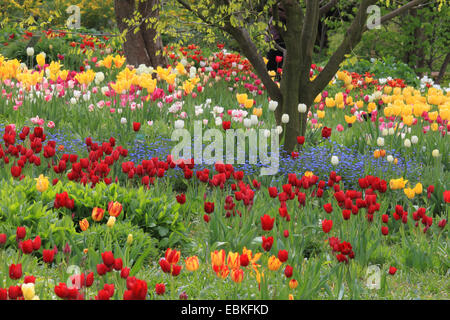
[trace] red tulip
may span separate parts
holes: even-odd
[[[126,267],[122,269],[120,274],[121,278],[126,279],[128,278],[130,272],[130,268]]]
[[[392,266],[390,266],[389,270],[389,274],[394,275],[396,272],[397,270],[398,269]]]
[[[329,233],[332,227],[333,223],[333,221],[331,220],[324,219],[322,222],[322,228],[324,233]]]
[[[447,190],[443,192],[443,194],[444,202],[449,203],[450,203],[450,190]]]
[[[10,286],[8,290],[8,295],[10,300],[15,300],[20,297],[22,296],[22,290],[20,286]]]
[[[204,205],[204,209],[207,214],[209,214],[213,212],[214,210],[214,202],[205,202]]]
[[[182,268],[182,266],[178,265],[173,265],[172,268],[172,273],[171,271],[172,276],[178,276]]]
[[[282,262],[286,262],[288,259],[288,251],[284,250],[279,250],[278,255],[278,259]]]
[[[157,295],[164,295],[165,291],[165,285],[164,283],[160,283],[155,285],[155,291]]]
[[[110,251],[106,251],[101,254],[103,262],[107,267],[109,267],[113,266],[115,261],[113,253]]]
[[[91,272],[86,276],[85,285],[87,287],[91,287],[94,281],[94,274],[95,273]]]
[[[2,288],[0,288],[0,301],[3,300],[7,300],[8,296],[8,291],[6,289]]]
[[[388,227],[386,226],[382,226],[381,230],[383,235],[388,235],[389,231]]]
[[[107,273],[108,269],[106,265],[102,263],[103,264],[97,264],[96,269],[97,267],[97,273],[101,276]]]
[[[262,248],[266,251],[270,251],[270,250],[272,247],[274,239],[271,236],[267,238],[264,236],[262,236]]]
[[[387,214],[383,214],[382,217],[382,222],[384,223],[388,223],[389,216]]]
[[[138,122],[133,122],[133,130],[136,132],[140,130],[141,124]]]
[[[114,270],[119,271],[121,270],[123,266],[123,262],[121,258],[117,258],[114,260],[114,264],[113,266]]]
[[[247,254],[242,254],[244,255],[240,255],[240,264],[243,268],[244,267],[248,266],[249,262],[249,259]]]
[[[23,169],[19,166],[12,166],[11,168],[11,172],[12,176],[16,178],[20,176],[21,174],[21,170]]]
[[[276,187],[269,187],[268,189],[270,197],[275,198],[278,196],[278,191]]]
[[[34,250],[39,250],[41,246],[41,239],[39,235],[37,236],[36,236],[32,243],[33,249]]]
[[[9,268],[9,277],[14,280],[20,279],[22,276],[22,265],[20,264],[14,265],[16,264],[11,264]]]
[[[171,267],[169,262],[164,258],[161,258],[159,262],[159,264],[161,268],[164,273],[169,273],[171,271]]]
[[[179,194],[181,195],[177,195],[176,198],[177,202],[181,204],[184,204],[186,202],[186,198],[185,194]]]
[[[35,283],[36,279],[35,277],[31,275],[28,275],[24,277],[24,281],[25,285],[27,283]]]
[[[261,220],[262,229],[265,231],[269,231],[272,230],[274,224],[275,218],[270,218],[272,217],[266,214],[264,216],[260,218]]]
[[[4,233],[0,234],[0,245],[4,245],[6,243],[7,239],[7,238],[6,234],[2,234]]]
[[[16,239],[19,240],[24,239],[26,235],[26,228],[24,227],[17,227],[16,234]]]
[[[289,265],[287,265],[284,271],[285,276],[288,278],[292,277],[293,273],[293,268]]]
[[[445,226],[447,222],[447,220],[445,219],[441,219],[443,220],[439,221],[438,226],[439,227],[443,229]]]
[[[23,253],[26,254],[31,254],[33,251],[33,241],[31,239],[27,239],[29,240],[22,241],[20,245],[21,248]]]
[[[325,204],[323,206],[324,210],[328,213],[331,213],[333,211],[332,204],[330,203]]]
[[[54,250],[50,250],[47,249],[43,250],[43,260],[45,263],[49,263],[49,264],[53,262],[55,253]]]
[[[305,141],[305,137],[303,136],[297,136],[297,140],[298,144],[303,145]]]
[[[331,134],[332,129],[327,127],[325,127],[322,129],[322,133],[321,133],[323,138],[327,139],[328,138],[332,135]]]
[[[55,294],[59,297],[63,299],[67,298],[68,296],[68,289],[66,283],[60,283],[60,284],[55,286],[54,289]]]

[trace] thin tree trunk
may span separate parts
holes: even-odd
[[[447,53],[447,54],[442,65],[441,66],[438,76],[435,83],[440,84],[445,74],[447,67],[450,62],[450,53]]]

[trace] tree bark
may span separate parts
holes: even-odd
[[[167,65],[167,57],[162,55],[163,49],[163,45],[160,37],[156,37],[157,31],[150,25],[144,22],[143,25],[137,26],[133,25],[129,26],[126,21],[132,19],[137,9],[143,19],[150,18],[157,18],[159,14],[158,10],[153,10],[157,4],[158,0],[147,0],[136,4],[136,0],[115,0],[114,2],[116,19],[119,30],[122,33],[127,30],[123,47],[128,64],[135,66],[142,64],[155,67],[159,65]],[[137,27],[140,28],[135,33]]]
[[[435,83],[440,84],[445,74],[447,67],[450,62],[450,53],[447,53],[447,54],[443,63],[441,66],[438,76]]]

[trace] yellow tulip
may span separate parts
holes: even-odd
[[[389,183],[391,189],[394,190],[400,189],[404,188],[408,180],[404,180],[403,178],[398,178],[400,179],[391,179]],[[395,159],[394,162],[395,164]]]
[[[409,188],[406,188],[405,187],[404,192],[409,199],[413,199],[415,195],[415,193],[413,189]]]
[[[22,284],[21,288],[22,290],[23,296],[25,300],[33,300],[33,299],[35,296],[35,290],[34,283],[25,283],[27,284]]]
[[[114,225],[116,221],[116,218],[114,216],[110,216],[107,222],[107,227],[112,228]]]
[[[254,104],[254,100],[253,99],[249,99],[245,101],[244,105],[246,109],[250,109]]]
[[[433,122],[430,127],[432,131],[437,131],[438,129],[438,124],[435,122]]]
[[[417,183],[415,187],[413,189],[416,194],[421,194],[423,190],[423,187],[421,183],[419,183],[421,182]]]
[[[39,66],[42,66],[40,67],[44,66],[45,62],[45,55],[42,53],[41,53],[36,56],[36,60]]]
[[[350,116],[345,115],[344,117],[346,122],[349,124],[353,124],[356,120],[356,116],[354,115],[350,117]]]
[[[325,116],[325,111],[318,110],[317,113],[318,118],[324,118]]]
[[[44,192],[48,189],[49,183],[49,181],[47,177],[43,177],[45,176],[43,174],[39,174],[41,175],[37,178],[35,178],[36,182],[36,189],[40,192]]]
[[[240,105],[245,105],[245,103],[247,100],[247,94],[236,94],[236,96],[237,100]]]
[[[260,117],[262,114],[262,108],[254,108],[253,111],[253,115],[257,115],[255,116]]]
[[[282,263],[278,258],[272,255],[269,259],[268,262],[268,266],[269,270],[273,271],[277,271],[280,267]]]
[[[127,237],[127,244],[130,245],[131,245],[131,244],[133,241],[133,235],[131,234],[130,233]]]

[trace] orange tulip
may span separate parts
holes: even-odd
[[[92,219],[97,222],[102,220],[104,215],[104,209],[98,208],[99,207],[94,207],[92,211]]]
[[[186,269],[191,272],[196,271],[199,267],[199,261],[197,256],[192,256],[185,259],[185,261]]]
[[[166,249],[165,258],[170,264],[174,264],[178,263],[178,262],[180,258],[180,251],[174,250],[173,250],[170,248]]]
[[[120,214],[122,210],[122,206],[119,202],[115,201],[116,202],[109,202],[108,207],[108,211],[109,215],[117,218]]]
[[[244,274],[244,273],[242,269],[239,268],[237,269],[232,270],[231,274],[231,278],[234,282],[238,283],[242,282]]]
[[[238,269],[240,266],[240,257],[238,252],[232,253],[234,252],[229,252],[228,254],[227,263],[228,267],[233,270],[236,269]]]
[[[88,223],[87,219],[82,219],[84,220],[79,221],[79,224],[82,231],[86,231],[89,227],[89,221]]]

